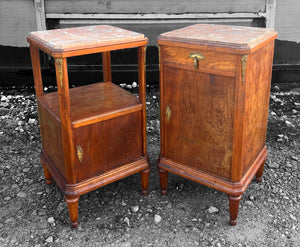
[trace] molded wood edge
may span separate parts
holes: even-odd
[[[68,184],[61,173],[57,170],[55,166],[44,150],[42,148],[41,156],[41,160],[42,160],[52,176],[52,177],[64,195],[69,196],[79,196],[95,189],[99,188],[123,178],[150,168],[148,156],[143,157],[140,159],[131,163],[125,164],[119,167],[112,170],[85,180],[79,183],[73,184]]]
[[[267,157],[267,150],[265,146],[259,154],[256,159],[253,163],[251,167],[244,176],[240,182],[232,182],[197,170],[177,163],[169,160],[163,157],[160,157],[159,162],[159,168],[194,181],[212,188],[234,196],[242,195],[252,180],[258,170],[265,161]]]

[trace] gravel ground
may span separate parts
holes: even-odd
[[[0,246],[119,246],[123,247],[146,246],[300,246],[300,112],[300,91],[299,84],[272,84],[267,140],[268,156],[262,183],[252,182],[244,194],[241,201],[237,226],[229,226],[229,209],[227,197],[224,193],[219,192],[183,178],[170,174],[168,192],[167,196],[160,195],[156,162],[159,152],[159,99],[158,86],[147,87],[148,133],[148,151],[152,167],[148,196],[142,196],[139,178],[136,174],[84,195],[79,199],[79,228],[71,229],[66,205],[62,195],[55,183],[49,186],[44,181],[43,171],[39,159],[41,149],[35,96],[32,90],[18,88],[12,89],[0,89],[0,242]],[[135,93],[136,89],[127,89]]]

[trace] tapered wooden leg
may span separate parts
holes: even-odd
[[[263,163],[259,169],[256,174],[256,180],[257,182],[261,182],[262,180],[263,173],[264,169],[264,164],[266,163]]]
[[[164,170],[159,168],[159,175],[160,181],[161,193],[162,195],[166,195],[167,193],[168,177],[168,172]]]
[[[148,194],[148,190],[149,178],[150,170],[149,168],[140,172],[141,177],[141,181],[142,191],[143,195],[147,195]]]
[[[242,197],[241,195],[237,196],[228,195],[229,203],[230,220],[230,224],[232,225],[236,225],[237,223],[237,219],[239,207],[239,203]]]
[[[46,184],[50,185],[52,182],[52,177],[49,171],[46,166],[45,166],[43,162],[41,162],[43,166],[44,173]]]
[[[68,206],[69,216],[71,221],[71,225],[74,229],[75,228],[78,226],[78,205],[79,197],[65,197],[65,202],[66,202]]]

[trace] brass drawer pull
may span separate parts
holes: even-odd
[[[198,60],[201,61],[199,60],[204,60],[205,58],[206,57],[202,54],[198,52],[191,52],[189,55],[190,58],[193,59],[194,63],[194,68],[197,69],[198,65]]]

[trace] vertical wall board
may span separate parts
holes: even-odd
[[[172,14],[195,13],[225,13],[248,12],[265,12],[265,8],[266,0],[251,0],[253,1],[245,0],[209,0],[211,1],[188,0],[184,1],[180,0],[106,0],[97,1],[99,0],[84,0],[86,1],[78,0],[45,0],[46,13],[70,13],[74,14],[83,13],[141,13]]]
[[[27,34],[32,31],[36,30],[36,21],[35,17],[34,4],[33,0],[1,0],[0,3],[0,45],[4,46],[23,47],[28,46],[26,39]]]
[[[278,39],[283,40],[293,41],[296,42],[300,42],[300,1],[298,0],[277,0],[276,16],[275,23],[275,29],[278,33],[279,34]]]

